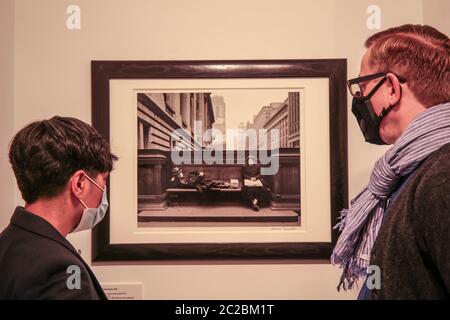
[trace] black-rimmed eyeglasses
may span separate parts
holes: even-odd
[[[384,82],[387,78],[387,73],[377,73],[368,75],[351,79],[347,81],[347,85],[351,95],[357,98],[370,98],[378,89]],[[364,95],[364,90],[366,82],[373,80],[378,78],[382,78],[372,90],[366,95]],[[398,78],[401,83],[405,83],[406,79],[400,76],[393,74]]]

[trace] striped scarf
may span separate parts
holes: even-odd
[[[351,202],[350,208],[341,210],[340,221],[334,228],[341,232],[331,257],[331,262],[343,268],[343,272],[338,287],[338,291],[342,285],[344,290],[352,289],[354,282],[360,277],[366,276],[370,260],[371,251],[380,227],[391,196],[398,188],[402,181],[415,171],[422,162],[432,153],[444,145],[450,142],[450,102],[427,109],[417,116],[411,123],[397,141],[375,164],[369,183]]]

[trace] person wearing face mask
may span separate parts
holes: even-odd
[[[447,246],[450,241],[450,121],[450,42],[447,36],[430,26],[414,25],[404,25],[374,34],[366,42],[367,51],[362,60],[359,78],[348,80],[348,86],[353,97],[352,111],[367,142],[379,145],[383,144],[392,145],[375,164],[368,185],[352,200],[349,209],[342,210],[340,221],[335,227],[341,232],[331,257],[332,263],[344,268],[338,288],[351,289],[359,278],[364,281],[359,299],[448,299],[450,295],[450,251]],[[376,277],[381,280],[377,285]]]
[[[0,299],[106,299],[104,292],[89,266],[66,238],[68,234],[91,229],[103,219],[108,208],[107,193],[107,178],[117,157],[110,152],[110,147],[106,140],[100,136],[96,130],[82,121],[73,118],[56,116],[48,120],[34,122],[21,129],[12,140],[9,152],[9,159],[25,204],[16,208],[10,223],[0,234],[0,274],[5,275],[0,282]],[[69,278],[76,274],[78,279]]]
[[[242,194],[244,199],[249,202],[251,206],[254,211],[259,211],[261,204],[262,200],[266,194],[266,189],[263,183],[261,176],[260,170],[260,166],[257,162],[256,158],[252,156],[247,157],[245,166],[242,167],[242,175],[243,181]]]

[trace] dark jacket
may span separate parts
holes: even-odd
[[[0,299],[107,299],[100,285],[89,267],[70,243],[50,224],[42,218],[27,211],[21,207],[17,207],[8,226],[0,235]],[[69,277],[75,274],[72,270],[68,272],[68,266],[76,266],[80,269],[81,280],[80,278],[81,288],[70,290],[67,284]]]
[[[251,166],[247,164],[241,169],[242,177],[244,179],[249,179],[254,178],[259,179],[261,178],[260,171],[260,166],[259,164],[255,164]]]
[[[372,291],[372,298],[377,299],[449,299],[450,295],[450,163],[450,143],[443,147],[429,156],[405,183],[398,195],[387,211],[371,254],[371,265],[376,265],[380,267],[381,275],[381,289]]]

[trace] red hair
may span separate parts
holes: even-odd
[[[366,40],[365,46],[369,49],[369,65],[377,72],[392,72],[405,78],[411,90],[419,102],[423,104],[426,108],[442,103],[450,101],[450,41],[448,37],[431,26],[423,25],[414,25],[408,24],[397,27],[394,27],[375,34]]]

